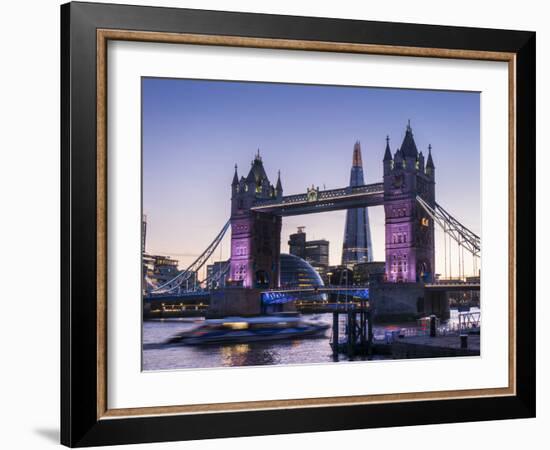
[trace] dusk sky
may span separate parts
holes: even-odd
[[[179,267],[184,268],[204,250],[229,218],[232,176],[237,163],[239,176],[246,176],[258,147],[269,179],[275,185],[279,169],[285,195],[305,192],[307,186],[334,188],[346,186],[349,182],[353,145],[357,139],[361,142],[365,183],[382,182],[382,164],[387,134],[393,154],[401,144],[409,118],[417,147],[427,156],[427,146],[431,143],[436,175],[436,201],[474,232],[480,234],[480,110],[479,93],[376,88],[143,78],[143,212],[148,216],[147,251],[153,254],[167,254],[180,261]],[[324,238],[330,241],[330,264],[340,264],[346,211],[333,212],[284,218],[280,251],[288,253],[288,235],[295,232],[297,226],[305,226],[308,239]],[[375,261],[384,261],[384,215],[382,207],[369,208]],[[436,230],[436,272],[444,274],[444,253],[441,233]],[[221,249],[216,252],[216,260],[229,258],[229,232]],[[466,274],[471,273],[472,258],[465,257]],[[453,261],[453,275],[458,276],[456,256]]]

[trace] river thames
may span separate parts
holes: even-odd
[[[200,323],[200,319],[185,319],[146,320],[143,324],[143,355],[142,366],[143,370],[163,370],[250,366],[327,363],[334,361],[330,345],[331,328],[322,337],[312,338],[259,342],[242,343],[222,345],[218,344],[199,346],[171,345],[167,346],[162,344],[165,340],[179,332],[187,330]],[[402,328],[411,329],[415,327],[416,322],[409,323],[374,325],[373,332],[376,339],[383,339],[387,331],[398,330]],[[303,318],[316,319],[331,324],[332,314],[304,314]],[[446,324],[455,325],[458,319],[458,310],[451,309],[451,319]],[[347,356],[339,355],[339,362],[349,361]],[[355,360],[367,359],[364,357],[354,357]],[[471,311],[480,311],[477,307]],[[373,359],[382,359],[380,355]]]

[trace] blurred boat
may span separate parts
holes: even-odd
[[[318,320],[307,320],[297,316],[281,316],[236,317],[229,317],[221,319],[206,319],[199,325],[191,329],[178,333],[167,340],[165,344],[199,345],[217,343],[233,343],[275,340],[322,336],[331,325]]]

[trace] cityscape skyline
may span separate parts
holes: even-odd
[[[473,231],[480,234],[480,204],[479,93],[397,89],[345,87],[143,78],[143,212],[148,215],[147,252],[171,255],[184,268],[200,254],[230,215],[230,187],[234,163],[240,167],[239,176],[248,172],[247,164],[259,147],[271,182],[275,183],[279,169],[285,195],[304,192],[311,185],[329,189],[348,185],[352,151],[356,140],[361,142],[366,184],[382,180],[382,163],[387,134],[393,153],[401,144],[409,118],[418,148],[426,154],[428,145],[432,144],[439,201]],[[341,258],[346,210],[284,218],[280,252],[288,253],[287,238],[300,226],[305,226],[310,239],[327,239],[330,243],[330,265],[337,265]],[[384,261],[384,213],[381,206],[369,210],[374,261]],[[443,274],[442,240],[436,238],[436,272]],[[228,259],[229,244],[225,243],[214,260]],[[471,265],[467,258],[465,262],[466,273]]]

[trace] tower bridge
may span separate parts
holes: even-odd
[[[268,298],[275,302],[298,293],[282,292],[279,285],[281,230],[283,217],[348,209],[346,236],[368,223],[367,207],[383,205],[385,214],[385,274],[383,282],[356,288],[365,293],[381,315],[410,315],[437,312],[444,316],[448,311],[447,291],[459,288],[452,286],[442,287],[435,282],[435,226],[436,222],[453,239],[475,257],[479,257],[480,239],[446,211],[435,200],[435,167],[430,144],[427,157],[417,148],[409,122],[400,148],[392,152],[388,136],[383,157],[383,182],[363,184],[362,165],[360,143],[355,144],[350,185],[335,189],[321,190],[313,185],[300,194],[284,195],[280,171],[275,185],[271,184],[258,150],[247,175],[239,177],[236,165],[231,186],[231,215],[228,222],[201,256],[186,270],[172,280],[155,289],[149,296],[151,300],[157,295],[186,295],[183,282],[191,272],[200,269],[231,227],[231,256],[224,268],[230,286],[222,292],[212,292],[211,308],[220,314],[257,313],[261,311],[260,298]],[[345,259],[370,258],[370,234],[351,244]],[[479,288],[479,283],[474,283],[466,290]],[[363,255],[356,254],[360,249]]]

